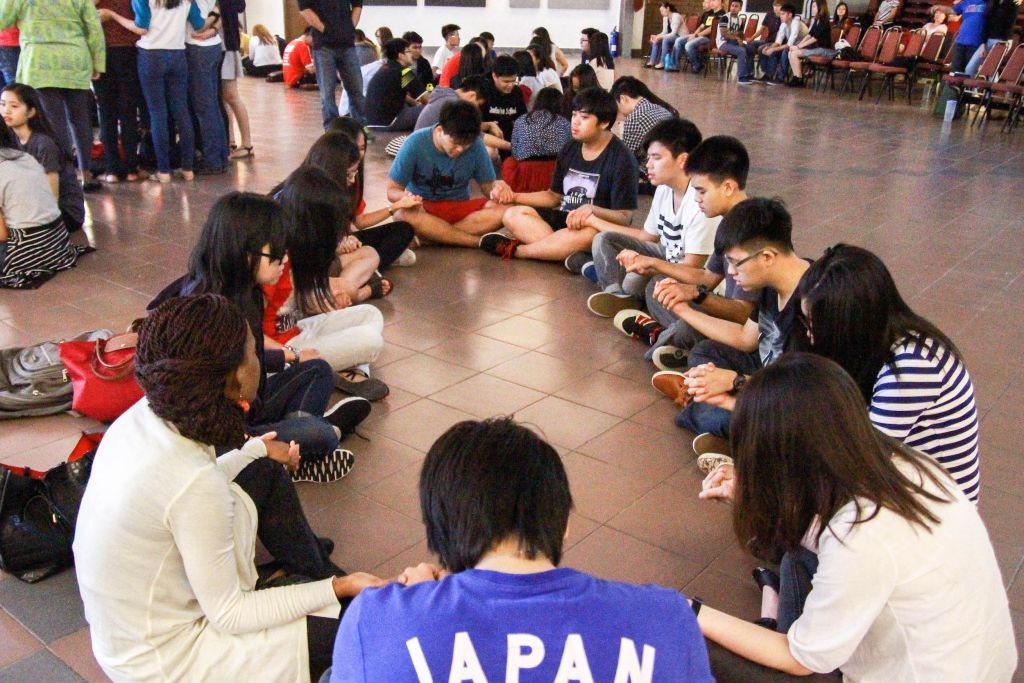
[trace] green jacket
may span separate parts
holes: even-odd
[[[0,0],[0,28],[6,28],[16,23],[20,30],[21,52],[16,80],[36,88],[55,87],[73,89],[89,89],[93,72],[105,72],[106,48],[98,13],[91,0]]]

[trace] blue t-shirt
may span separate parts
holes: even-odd
[[[495,172],[482,139],[478,138],[471,147],[455,158],[450,157],[434,145],[432,137],[433,127],[413,132],[401,147],[389,173],[390,179],[403,186],[409,191],[430,201],[463,200],[470,198],[469,181],[474,179],[481,184],[494,182]]]
[[[987,9],[987,3],[974,0],[962,0],[953,5],[954,12],[962,16],[961,24],[955,42],[962,45],[973,46],[980,45],[984,39],[985,20]]]
[[[561,672],[567,680],[687,682],[712,681],[705,643],[690,607],[680,593],[656,586],[639,586],[603,580],[570,569],[562,568],[536,574],[518,575],[470,569],[442,580],[406,587],[395,584],[363,591],[346,610],[335,645],[331,683],[455,681],[554,681]]]

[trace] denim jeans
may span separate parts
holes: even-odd
[[[260,402],[254,406],[248,417],[248,430],[251,435],[258,435],[272,431],[278,432],[277,439],[284,442],[295,441],[300,445],[302,457],[307,460],[316,460],[325,457],[337,447],[339,440],[333,426],[323,419],[333,387],[333,372],[330,365],[324,360],[316,359],[293,365],[281,372],[268,377]]]
[[[4,82],[4,85],[16,82],[16,75],[18,63],[20,55],[20,47],[16,46],[0,46],[0,76]]]
[[[762,54],[760,64],[764,75],[774,80],[785,80],[789,70],[788,51],[783,50],[770,54]]]
[[[223,54],[220,45],[198,46],[188,44],[186,48],[189,84],[189,99],[199,127],[199,135],[204,164],[212,167],[221,168],[227,165],[228,156],[227,133],[219,102],[221,65]]]
[[[666,49],[664,58],[666,59],[665,68],[672,70],[678,70],[680,67],[680,61],[687,42],[691,38],[689,36],[675,38],[671,49]]]
[[[628,294],[642,301],[648,278],[636,273],[628,273],[616,258],[620,252],[627,249],[635,251],[643,255],[661,259],[666,258],[659,241],[643,241],[621,233],[607,231],[596,234],[591,249],[598,278],[598,283],[605,292],[616,294]]]
[[[971,58],[975,53],[979,46],[977,45],[968,45],[957,43],[952,46],[953,54],[950,64],[950,71],[953,73],[964,73],[967,66]]]
[[[983,50],[981,45],[975,50],[964,71],[970,76],[975,78],[988,52],[1000,40],[996,39],[988,39],[984,46]]]
[[[735,56],[737,64],[737,77],[741,80],[745,80],[751,78],[751,60],[745,47],[733,42],[726,42],[721,46],[720,50],[724,53]]]
[[[57,143],[68,153],[75,152],[79,169],[84,175],[90,167],[93,133],[90,112],[92,94],[90,90],[46,87],[39,90],[42,105],[57,138]]]
[[[129,173],[136,173],[139,168],[139,145],[140,139],[139,120],[142,96],[138,75],[136,48],[132,46],[119,47],[107,47],[107,70],[93,84],[99,110],[100,138],[104,147],[104,167],[106,173],[122,176]],[[119,147],[124,147],[124,160],[119,153]]]
[[[342,85],[349,97],[349,112],[351,117],[364,126],[366,122],[362,75],[358,54],[354,47],[344,48],[333,48],[323,47],[313,50],[313,57],[316,68],[316,78],[320,93],[322,120],[325,129],[339,114],[336,96],[339,73],[341,78]]]
[[[752,374],[763,367],[757,351],[745,352],[713,340],[704,340],[693,347],[689,354],[688,363],[691,368],[706,363],[714,363],[716,367],[732,370],[742,374]],[[731,411],[703,403],[691,402],[677,416],[675,422],[677,426],[691,431],[697,434],[708,432],[726,439],[729,433],[729,424],[732,415]]]
[[[171,170],[169,117],[177,128],[182,170],[192,171],[195,143],[193,126],[188,107],[188,67],[184,50],[153,50],[138,48],[137,55],[140,84],[149,112],[154,151],[157,159],[157,171],[168,174]]]
[[[653,66],[661,62],[664,56],[670,53],[675,43],[677,36],[673,34],[657,41],[651,45],[650,59],[648,63]]]
[[[701,60],[700,51],[702,47],[710,44],[710,38],[706,36],[700,37],[692,37],[686,41],[685,47],[685,51],[691,70],[695,72],[699,71],[701,64]]]

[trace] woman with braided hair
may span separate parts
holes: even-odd
[[[225,297],[207,294],[169,298],[140,323],[135,374],[146,396],[111,425],[96,458],[78,519],[74,546],[79,584],[96,658],[111,680],[316,680],[330,662],[341,602],[384,582],[368,574],[345,575],[332,562],[306,520],[285,468],[294,468],[300,460],[300,447],[277,440],[275,432],[247,439],[245,409],[256,399],[261,376],[255,338],[243,313]],[[256,533],[289,580],[261,580],[254,564]]]
[[[188,274],[170,284],[149,305],[150,310],[171,297],[208,292],[224,295],[241,309],[255,337],[256,353],[260,363],[258,388],[247,417],[247,432],[254,435],[275,431],[283,438],[300,444],[304,457],[294,476],[295,481],[330,482],[345,476],[354,464],[354,454],[338,446],[340,439],[351,432],[370,412],[370,403],[362,397],[349,397],[327,408],[334,383],[333,370],[314,348],[265,348],[263,330],[264,297],[261,286],[276,282],[282,275],[285,250],[285,217],[282,209],[273,199],[250,193],[231,192],[220,199],[213,206],[190,258]]]

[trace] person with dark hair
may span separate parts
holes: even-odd
[[[518,67],[518,71],[519,77],[518,81],[519,87],[523,92],[528,107],[532,108],[535,97],[544,86],[537,77],[536,65],[532,54],[526,50],[518,50],[512,53],[512,57],[516,60]]]
[[[567,118],[571,118],[573,109],[573,104],[576,94],[588,88],[595,87],[601,87],[597,79],[596,73],[590,65],[586,64],[579,64],[573,68],[567,80],[562,100],[562,114]]]
[[[377,45],[379,45],[381,49],[380,58],[383,58],[383,46],[395,38],[392,31],[388,26],[380,26],[375,32],[375,37],[377,41]]]
[[[496,38],[495,38],[494,34],[488,31],[482,31],[478,36],[485,50],[485,58],[488,63],[492,62],[497,56],[497,54],[494,48]]]
[[[399,151],[388,175],[387,192],[389,201],[398,202],[409,193],[422,198],[422,205],[400,209],[395,216],[411,225],[418,236],[433,242],[455,246],[476,247],[480,235],[500,227],[506,207],[488,201],[487,196],[493,190],[511,195],[511,191],[503,181],[496,180],[494,168],[481,135],[481,117],[477,107],[466,101],[447,101],[441,108],[438,125],[419,130],[410,135]],[[485,197],[470,198],[470,180],[476,180]]]
[[[753,68],[755,61],[766,49],[774,44],[780,27],[782,23],[781,14],[783,0],[773,0],[772,11],[766,12],[761,21],[760,27],[752,40],[745,45],[749,62]],[[764,78],[758,78],[759,81],[764,81]]]
[[[678,41],[673,51],[673,65],[665,71],[675,71],[681,69],[683,54],[690,69],[693,73],[699,73],[703,67],[702,53],[706,51],[713,38],[717,41],[718,36],[712,36],[712,27],[716,19],[722,19],[726,13],[722,7],[722,0],[704,0],[704,11],[700,18],[697,29],[687,40],[683,45],[681,50]]]
[[[512,154],[503,161],[501,176],[514,192],[529,192],[545,190],[549,187],[556,165],[557,156],[572,139],[570,122],[561,114],[561,93],[553,88],[543,88],[537,94],[530,112],[516,120],[513,129],[511,145]]]
[[[226,125],[227,141],[229,150],[228,159],[232,161],[253,157],[253,149],[249,113],[238,89],[238,81],[245,74],[243,69],[240,16],[245,10],[245,0],[218,0],[217,8],[220,14],[220,29],[223,34],[225,51],[220,72],[220,91]],[[236,124],[238,131],[238,144],[236,144],[235,131]],[[274,50],[279,58],[280,53]]]
[[[345,476],[352,468],[354,457],[351,452],[338,446],[340,439],[350,433],[370,413],[370,402],[362,398],[347,398],[327,408],[334,382],[331,366],[314,349],[266,348],[263,331],[265,302],[262,287],[277,282],[284,270],[286,213],[273,199],[249,193],[232,192],[222,197],[213,205],[189,259],[188,273],[165,287],[146,308],[150,311],[171,298],[192,294],[211,293],[224,295],[242,310],[254,336],[260,367],[259,387],[246,415],[246,432],[252,435],[275,431],[285,440],[297,442],[302,447],[303,461],[293,477],[298,481],[330,482]]]
[[[1016,668],[1017,656],[1007,598],[995,553],[977,509],[930,458],[877,431],[868,419],[859,387],[835,362],[810,354],[794,352],[754,375],[739,394],[730,431],[735,464],[718,467],[703,482],[700,498],[731,502],[736,540],[760,557],[783,555],[779,574],[760,567],[753,573],[765,597],[760,620],[755,625],[692,600],[702,632],[709,641],[713,671],[726,680],[730,671],[743,671],[742,680],[761,680],[777,669],[791,675],[840,671],[847,680],[1008,681]]]
[[[392,132],[411,131],[427,99],[429,92],[420,80],[412,63],[412,57],[405,40],[398,38],[390,41],[384,45],[384,57],[386,61],[368,83],[366,109],[367,121],[370,125],[381,126]]]
[[[566,473],[556,450],[531,431],[504,417],[481,422],[467,421],[452,426],[429,448],[419,479],[420,506],[429,549],[439,556],[440,567],[425,563],[406,569],[395,583],[380,590],[363,592],[347,609],[335,644],[331,682],[433,680],[521,680],[646,680],[712,681],[706,650],[692,611],[681,593],[656,586],[639,586],[603,580],[559,565],[573,502]]]
[[[827,0],[815,0],[817,11],[812,21],[807,35],[792,48],[788,53],[792,76],[787,85],[794,87],[804,87],[801,59],[808,57],[817,56],[829,58],[834,58],[838,51],[833,49],[831,16],[828,7]]]
[[[854,20],[849,11],[849,5],[845,2],[841,1],[836,4],[831,20],[832,25],[840,29],[841,34],[845,35],[853,24]]]
[[[454,56],[460,43],[460,26],[453,24],[447,24],[441,27],[441,32],[443,43],[437,50],[431,63],[435,76],[438,76],[448,60]]]
[[[590,35],[587,64],[594,69],[601,87],[606,90],[610,90],[615,80],[615,68],[614,61],[611,51],[608,35],[602,32],[598,31]]]
[[[431,92],[427,103],[417,119],[414,129],[433,128],[438,124],[441,110],[448,101],[467,101],[481,111],[486,105],[486,96],[489,90],[486,75],[473,75],[461,80],[457,88],[438,87]],[[481,136],[484,141],[489,156],[493,159],[498,159],[501,152],[509,150],[512,146],[504,137],[497,123],[489,121],[481,124]]]
[[[481,110],[483,122],[496,122],[501,131],[503,140],[510,141],[515,120],[529,111],[522,91],[518,86],[519,69],[516,60],[509,55],[501,55],[494,61],[490,73],[484,76],[488,83],[485,95],[486,104]]]
[[[103,144],[103,182],[116,183],[123,179],[133,183],[144,177],[139,171],[140,117],[143,101],[143,97],[138,74],[136,44],[140,37],[109,19],[102,24],[106,47],[107,70],[92,83],[98,109],[100,132],[100,139]],[[132,17],[131,0],[98,0],[97,9],[107,8]],[[123,149],[124,159],[119,153]]]
[[[45,171],[33,156],[23,151],[17,136],[4,122],[0,122],[0,288],[34,288],[59,271],[73,267],[84,248],[71,245],[55,196],[47,182]]]
[[[555,65],[556,70],[560,77],[564,77],[568,67],[568,61],[563,51],[552,41],[549,31],[544,27],[538,27],[533,30],[532,35],[534,39],[539,39],[550,45],[550,52]]]
[[[599,231],[591,246],[598,283],[602,290],[588,297],[587,306],[593,314],[614,319],[617,325],[631,319],[632,327],[622,326],[621,330],[628,335],[636,329],[638,316],[644,315],[635,307],[655,285],[648,280],[657,273],[668,276],[702,274],[708,257],[713,251],[715,235],[720,219],[706,217],[696,202],[696,193],[685,170],[686,157],[701,143],[702,136],[696,125],[685,119],[673,118],[661,122],[651,130],[645,142],[649,153],[646,161],[655,190],[652,206],[642,229],[623,227],[592,216],[587,223]],[[652,343],[663,330],[651,327],[646,333]]]
[[[984,30],[984,42],[979,44],[964,69],[964,73],[972,77],[976,76],[989,50],[999,41],[1009,41],[1013,40],[1021,7],[1021,3],[1016,0],[991,0],[985,13]]]
[[[599,32],[597,28],[588,27],[581,30],[580,44],[581,54],[581,64],[588,64],[590,57],[590,39],[595,33]]]
[[[679,30],[684,22],[684,17],[679,13],[671,2],[664,1],[659,4],[659,12],[662,18],[662,31],[658,34],[649,35],[650,52],[648,60],[644,64],[645,68],[663,68],[663,57],[671,51],[679,34]]]
[[[560,93],[562,90],[562,86],[560,77],[555,68],[555,64],[550,53],[550,44],[545,45],[543,42],[538,41],[530,44],[526,51],[530,56],[536,75],[541,87],[551,87],[557,89]]]
[[[376,44],[368,38],[363,30],[358,28],[354,30],[354,45],[359,58],[359,62],[361,68],[378,60],[381,58]]]
[[[619,117],[622,121],[622,141],[638,160],[642,182],[646,180],[646,148],[645,141],[649,133],[659,122],[678,117],[678,111],[670,104],[653,93],[644,82],[632,76],[624,76],[615,80],[610,92],[616,101]]]
[[[442,73],[439,84],[443,86],[458,88],[463,79],[474,76],[483,76],[486,71],[486,59],[485,50],[478,42],[471,42],[462,48],[459,54],[449,61]],[[446,76],[450,73],[449,68],[454,64],[456,68],[446,82]]]
[[[316,86],[316,67],[312,57],[311,46],[313,41],[312,36],[312,27],[308,27],[301,35],[288,43],[282,55],[283,67],[283,81],[287,86],[292,88]]]
[[[423,37],[418,33],[414,31],[410,31],[403,34],[402,38],[407,41],[410,56],[417,75],[424,86],[435,83],[435,76],[429,60],[423,56]]]
[[[722,54],[734,56],[737,66],[737,84],[742,85],[749,85],[753,83],[752,76],[752,62],[748,53],[745,32],[746,23],[745,18],[740,16],[740,12],[743,6],[743,0],[729,0],[729,13],[720,20],[718,34],[716,38],[716,47]]]
[[[788,1],[781,5],[779,15],[781,22],[774,43],[762,50],[760,64],[763,74],[761,80],[769,85],[786,82],[789,62],[785,57],[808,35],[808,28],[799,15],[795,6]]]
[[[320,94],[322,121],[325,130],[331,121],[339,115],[338,106],[335,100],[339,74],[349,101],[349,115],[366,125],[365,100],[362,73],[354,43],[354,32],[362,12],[362,0],[299,0],[298,6],[301,15],[308,25],[313,28],[312,36],[313,56],[316,67],[316,76]]]
[[[622,142],[610,132],[617,113],[614,97],[601,88],[590,88],[576,95],[571,126],[572,142],[566,145],[559,154],[549,189],[535,192],[501,194],[498,190],[492,193],[493,200],[505,204],[514,204],[504,216],[504,224],[512,237],[497,232],[484,235],[478,244],[482,250],[505,259],[524,258],[564,262],[571,253],[588,250],[597,231],[587,222],[593,217],[620,226],[629,226],[637,203],[637,187],[638,171],[635,159]]]
[[[58,137],[43,108],[41,95],[32,87],[19,83],[6,85],[0,93],[0,115],[19,140],[21,148],[35,158],[43,167],[49,182],[49,187],[57,199],[64,225],[69,232],[75,232],[83,227],[86,216],[83,189],[77,177],[74,162],[69,153],[60,145]]]
[[[900,294],[888,269],[876,255],[859,247],[841,244],[828,249],[803,276],[797,293],[807,325],[807,338],[795,340],[796,345],[835,361],[852,376],[869,408],[870,421],[882,432],[935,459],[949,473],[966,496],[977,503],[980,486],[978,424],[973,385],[958,348],[944,333],[909,307]]]
[[[271,431],[258,438],[247,438],[246,406],[257,399],[261,372],[254,339],[244,314],[225,297],[207,294],[169,299],[139,323],[134,373],[146,396],[115,421],[103,438],[77,518],[74,549],[79,587],[97,661],[112,680],[228,680],[240,676],[248,679],[315,680],[328,666],[342,602],[368,588],[385,582],[364,572],[347,575],[330,560],[331,540],[317,538],[307,521],[287,471],[302,462],[300,447]],[[276,563],[258,568],[254,563],[257,537]]]
[[[689,372],[663,371],[655,374],[655,387],[676,401],[685,393],[692,399],[677,416],[676,424],[699,435],[707,433],[720,437],[728,436],[730,413],[737,393],[751,374],[775,361],[788,347],[791,335],[799,335],[803,328],[799,297],[794,295],[810,263],[796,254],[792,242],[792,221],[783,204],[777,199],[751,198],[737,204],[723,218],[715,238],[715,251],[723,255],[739,287],[749,292],[760,291],[755,310],[743,325],[718,318],[693,308],[686,302],[667,307],[707,339],[697,344],[689,351]],[[707,472],[720,463],[715,454],[700,454],[697,465]]]

